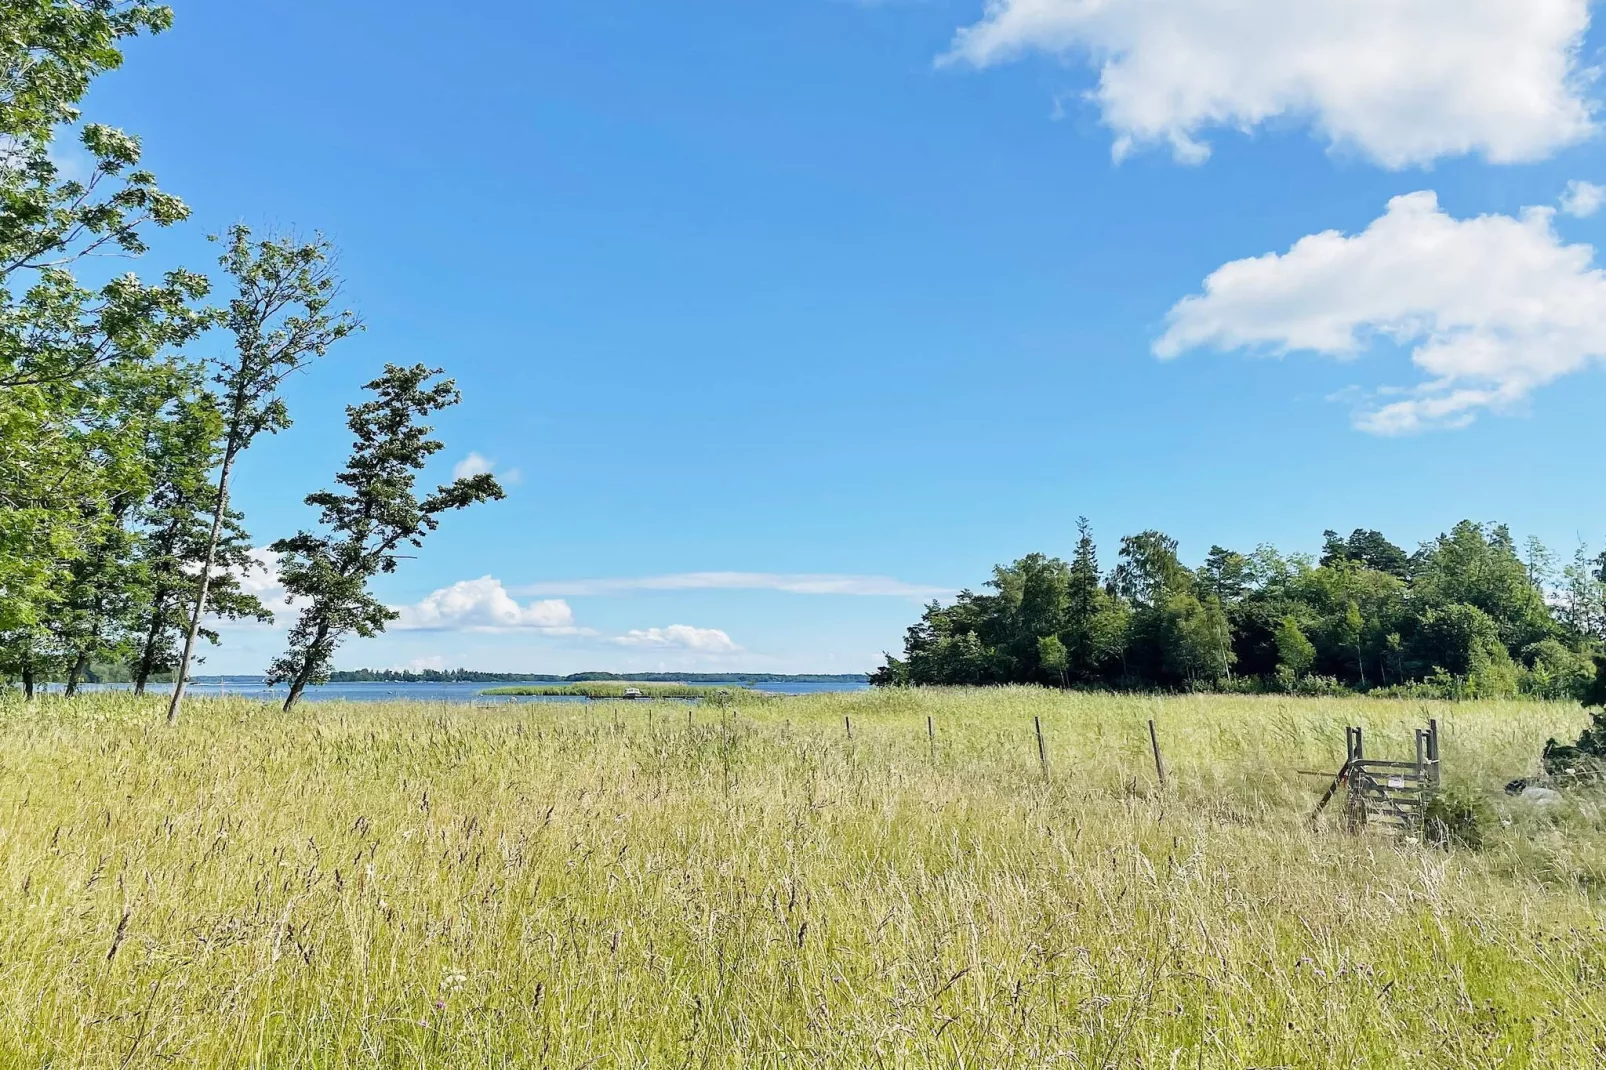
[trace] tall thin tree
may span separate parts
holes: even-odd
[[[253,241],[247,226],[231,227],[220,263],[235,282],[236,293],[229,303],[224,321],[234,337],[234,354],[219,363],[215,377],[224,424],[224,438],[210,531],[202,560],[188,631],[175,672],[175,685],[167,716],[169,724],[177,721],[185,695],[188,673],[206,609],[216,550],[229,507],[230,479],[237,458],[263,431],[272,434],[291,425],[288,410],[278,391],[286,378],[326,352],[330,345],[360,328],[361,323],[351,311],[333,311],[340,289],[330,244],[320,237],[305,242],[286,235]]]
[[[222,421],[213,396],[196,385],[175,403],[169,418],[156,428],[149,447],[151,492],[140,510],[141,537],[138,554],[144,580],[140,600],[135,609],[129,658],[135,694],[143,694],[153,676],[174,669],[190,620],[200,577],[197,567],[207,552],[216,488],[210,474],[216,468],[222,445]],[[272,614],[255,595],[242,588],[241,579],[256,562],[238,510],[227,509],[213,551],[213,567],[209,580],[206,613],[213,618],[272,620]],[[218,642],[217,630],[203,626],[199,635],[214,644]]]

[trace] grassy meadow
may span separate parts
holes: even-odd
[[[1539,810],[1499,794],[1504,780],[1532,771],[1546,735],[1573,735],[1586,719],[1578,707],[1516,702],[1425,705],[1360,699],[1094,696],[1002,689],[775,697],[737,694],[732,704],[306,705],[292,715],[243,699],[193,699],[176,729],[161,724],[160,702],[116,695],[0,705],[0,1065],[23,1067],[1586,1067],[1606,1063],[1606,949],[1599,902],[1606,879],[1606,819],[1592,797]],[[1438,717],[1448,785],[1490,798],[1485,846],[1447,851],[1305,821],[1323,782],[1295,771],[1337,767],[1347,722],[1365,725],[1371,755],[1408,757],[1414,726]],[[1157,721],[1171,785],[1156,784],[1147,719]],[[1041,717],[1050,762],[1045,779],[1031,727]]]

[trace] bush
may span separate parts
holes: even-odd
[[[1428,843],[1445,849],[1458,848],[1477,850],[1484,845],[1489,831],[1498,823],[1492,807],[1481,795],[1454,788],[1438,790],[1428,797],[1424,814],[1424,835]]]
[[[1343,696],[1354,694],[1351,690],[1334,677],[1312,674],[1298,678],[1292,682],[1292,686],[1287,688],[1291,693],[1304,697],[1324,697]]]
[[[1546,639],[1526,646],[1523,651],[1523,659],[1527,667],[1519,672],[1519,688],[1522,693],[1548,699],[1565,700],[1571,699],[1582,700],[1587,696],[1595,675],[1593,660],[1586,654],[1577,653],[1554,639]]]

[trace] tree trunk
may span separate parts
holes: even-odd
[[[312,642],[308,644],[302,663],[292,683],[291,689],[283,706],[283,712],[290,713],[299,702],[315,670],[323,643],[328,640],[329,624],[320,622]]]
[[[283,712],[290,713],[299,702],[311,677],[313,669],[313,656],[309,652],[292,684],[290,691],[283,706]]]
[[[80,651],[76,658],[68,676],[64,695],[69,698],[76,696],[81,678],[88,664],[88,651]]]
[[[24,697],[26,701],[32,701],[35,696],[35,680],[33,670],[29,667],[22,670],[21,674],[24,691]]]
[[[195,644],[206,607],[213,562],[228,501],[228,483],[232,467],[237,454],[237,448],[231,444],[225,453],[218,484],[218,492],[210,532],[199,578],[198,590],[183,650],[175,674],[175,685],[167,715],[168,725],[176,723],[182,705]]]
[[[136,696],[143,695],[150,677],[153,673],[156,654],[156,647],[161,631],[161,621],[166,599],[166,592],[159,592],[153,600],[150,622],[140,656],[135,666],[133,691]]]
[[[283,706],[283,712],[290,713],[299,702],[306,685],[304,678],[299,677],[294,683]]]

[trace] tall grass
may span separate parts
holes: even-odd
[[[769,698],[743,695],[722,706],[532,704],[488,710],[425,704],[311,704],[290,715],[248,700],[201,700],[175,730],[161,725],[158,703],[114,694],[0,707],[0,1058],[5,1065],[75,1067],[588,1066],[1583,1067],[1606,1061],[1606,959],[1597,894],[1606,870],[1600,812],[1588,798],[1540,811],[1499,796],[1502,781],[1531,770],[1545,736],[1573,733],[1585,718],[1577,708],[1517,702],[1421,706],[1361,700],[1097,697],[1008,689]],[[1321,781],[1294,771],[1337,767],[1347,722],[1367,728],[1369,753],[1411,755],[1413,727],[1437,716],[1449,780],[1496,799],[1501,821],[1483,852],[1445,851],[1305,820]],[[1158,787],[1146,732],[1156,720],[1172,785]],[[1040,717],[1051,763],[1045,779],[1031,729]]]

